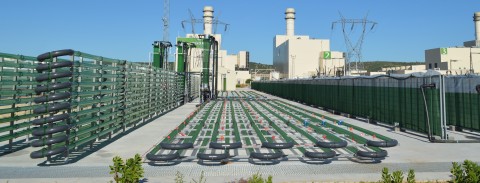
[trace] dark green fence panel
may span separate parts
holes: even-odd
[[[450,76],[446,78],[446,103],[447,121],[448,125],[453,125],[459,127],[476,131],[480,131],[480,95],[478,90],[477,92],[477,88],[480,89],[480,77],[476,76]]]
[[[425,106],[422,93],[420,88],[421,84],[436,83],[438,87],[431,89],[425,89],[425,94],[430,117],[432,134],[442,136],[441,124],[439,76],[433,76],[431,77],[413,77],[401,79],[397,79],[388,77],[368,78],[354,78],[298,80],[265,81],[255,82],[252,83],[252,88],[284,98],[292,100],[304,102],[310,105],[315,105],[336,111],[353,115],[359,117],[366,118],[391,125],[398,123],[402,128],[423,133],[428,133]],[[273,91],[267,88],[275,88]]]

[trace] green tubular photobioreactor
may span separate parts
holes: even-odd
[[[6,147],[10,151],[15,151],[15,144],[29,138],[33,135],[36,140],[32,141],[30,145],[39,148],[31,154],[31,158],[68,157],[70,152],[74,152],[85,146],[92,146],[94,142],[121,134],[128,128],[136,126],[155,118],[183,104],[185,75],[146,64],[102,57],[72,50],[60,50],[42,54],[36,58],[25,56],[0,53],[0,125],[0,146]],[[190,78],[190,94],[191,100],[199,96],[199,76]]]
[[[29,139],[32,130],[30,121],[34,119],[39,115],[32,112],[39,105],[34,102],[34,99],[37,95],[34,89],[37,83],[34,78],[38,75],[36,69],[37,65],[36,58],[28,56],[8,54],[0,52],[0,146],[8,148],[1,151],[5,152],[18,150],[15,145],[15,141],[19,141]]]

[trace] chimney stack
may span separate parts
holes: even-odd
[[[289,36],[294,36],[295,34],[294,26],[295,22],[295,10],[292,8],[287,8],[285,13],[286,27],[286,35]]]
[[[212,30],[213,14],[214,10],[212,6],[205,6],[203,12],[204,12],[203,16],[204,20],[204,34],[206,35],[210,35],[212,34]]]

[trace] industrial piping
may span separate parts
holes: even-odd
[[[70,123],[70,111],[71,107],[70,100],[72,90],[71,87],[73,71],[73,62],[71,61],[46,63],[42,64],[45,60],[55,58],[61,56],[71,55],[75,54],[73,50],[68,49],[44,53],[38,56],[37,59],[40,62],[36,68],[39,73],[44,73],[36,77],[36,81],[40,83],[47,82],[36,88],[37,94],[44,93],[43,96],[35,98],[34,103],[42,103],[43,105],[34,109],[32,113],[45,115],[46,116],[35,120],[31,123],[41,126],[32,130],[32,135],[39,137],[39,139],[30,144],[34,147],[48,146],[46,148],[30,153],[30,158],[42,158],[46,156],[49,160],[51,156],[66,152],[68,154],[69,135]],[[60,78],[70,78],[68,82],[57,83],[54,79],[58,79]],[[57,68],[69,68],[69,71],[57,72],[53,71]],[[61,142],[65,142],[65,145],[53,148],[53,145]],[[56,90],[65,88],[70,91],[60,92]],[[66,121],[66,125],[60,125],[59,122],[64,120]],[[63,110],[67,110],[67,113],[61,114],[56,114]],[[65,135],[61,134],[54,137],[54,134],[60,133],[65,131]],[[57,101],[51,105],[47,102]],[[56,85],[56,87],[49,87],[51,84]],[[68,100],[66,101],[59,101],[60,100]],[[47,114],[51,116],[46,117]]]

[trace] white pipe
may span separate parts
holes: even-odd
[[[294,36],[295,34],[294,26],[295,22],[295,10],[292,8],[287,8],[285,13],[286,27],[286,35],[289,36]]]
[[[205,6],[203,12],[204,12],[203,16],[204,20],[204,34],[206,35],[210,35],[212,34],[212,30],[213,12],[214,12],[213,7],[209,6]]]

